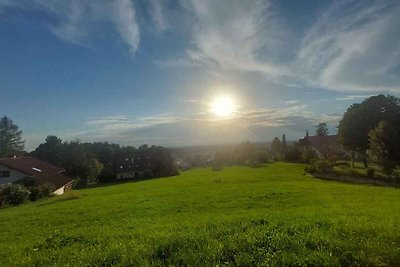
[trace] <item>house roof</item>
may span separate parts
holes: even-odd
[[[64,171],[64,169],[57,167],[45,162],[32,157],[17,157],[15,158],[0,158],[0,164],[27,174],[27,176],[31,176],[36,178],[36,183],[39,185],[47,183],[53,184],[57,188],[59,188],[73,180],[72,178],[60,173]]]
[[[330,135],[326,136],[305,136],[303,140],[309,145],[315,148],[318,152],[323,153],[328,149],[333,152],[336,153],[343,153],[343,149],[337,139],[337,135]]]

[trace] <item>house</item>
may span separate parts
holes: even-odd
[[[308,132],[307,130],[305,137],[301,139],[299,139],[299,145],[309,147],[311,147],[320,157],[324,157],[324,155],[329,154],[333,154],[340,157],[344,157],[346,154],[346,152],[338,141],[337,135],[315,136],[309,136]]]
[[[48,184],[54,185],[56,189],[53,193],[57,195],[61,195],[68,190],[72,189],[72,183],[73,179],[67,176],[62,174],[65,170],[61,168],[52,165],[32,157],[16,157],[12,158],[0,158],[0,184],[4,184],[13,183],[26,177],[32,177],[37,185]]]
[[[117,163],[118,169],[116,176],[117,180],[143,178],[153,177],[151,157],[148,155],[138,155],[130,158],[125,158],[125,159]]]

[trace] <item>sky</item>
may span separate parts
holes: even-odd
[[[383,94],[400,95],[400,1],[346,1],[194,0],[0,0],[0,114],[9,116],[22,130],[28,151],[35,149],[49,134],[56,135],[66,141],[78,139],[84,142],[108,142],[137,146],[142,144],[161,145],[170,147],[236,143],[246,140],[257,142],[271,141],[274,136],[286,135],[288,140],[296,140],[303,137],[307,129],[312,133],[319,122],[326,122],[332,134],[336,133],[338,121],[350,104],[360,102],[370,95]],[[234,112],[226,117],[219,117],[211,111],[213,101],[222,96],[230,98],[235,104]]]

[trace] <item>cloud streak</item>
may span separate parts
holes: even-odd
[[[338,114],[317,114],[309,110],[307,105],[295,105],[289,107],[273,109],[262,108],[249,110],[239,110],[233,117],[226,119],[217,119],[210,113],[183,117],[168,113],[151,116],[131,118],[123,115],[89,118],[86,123],[87,127],[85,130],[73,133],[69,133],[63,136],[70,139],[78,138],[82,140],[117,142],[123,144],[134,144],[138,145],[142,143],[159,144],[170,146],[197,144],[239,142],[246,139],[257,141],[268,141],[275,134],[290,133],[295,139],[301,137],[306,128],[311,128],[318,123],[324,121],[331,125],[336,125],[340,117]]]
[[[22,0],[15,4],[7,0],[0,0],[0,9],[5,7],[22,9],[23,10],[38,11],[48,15],[42,18],[46,24],[49,31],[63,41],[87,47],[91,46],[92,37],[98,33],[98,27],[102,27],[102,23],[109,23],[118,32],[121,38],[128,47],[132,55],[136,53],[140,40],[140,30],[137,22],[135,9],[131,0],[96,1],[88,0],[72,0],[68,1],[60,0]]]

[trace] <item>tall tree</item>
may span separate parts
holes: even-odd
[[[391,174],[396,165],[400,164],[400,146],[399,142],[400,138],[400,125],[391,124],[385,121],[381,121],[376,128],[373,129],[369,134],[369,138],[370,146],[367,152],[369,157],[380,165],[383,169],[386,174]]]
[[[364,164],[367,168],[366,153],[369,148],[369,140],[368,136],[369,132],[377,126],[380,121],[384,120],[390,123],[394,123],[400,115],[400,99],[393,96],[376,95],[366,99],[361,103],[354,104],[349,107],[340,121],[338,128],[338,133],[339,141],[344,147],[346,149],[351,152],[352,158],[352,166],[354,166],[354,156],[355,152],[361,154],[364,160]]]
[[[275,137],[272,142],[271,145],[271,150],[272,154],[276,157],[279,157],[281,153],[282,149],[281,142],[279,138],[277,137]]]
[[[55,165],[59,166],[61,165],[62,157],[62,140],[56,136],[52,135],[50,135],[46,138],[45,143],[39,145],[31,154],[35,157],[52,164]]]
[[[329,133],[329,131],[326,123],[324,122],[319,123],[316,127],[316,135],[319,136],[327,136]]]
[[[6,116],[3,116],[0,121],[0,157],[7,157],[12,156],[16,154],[20,154],[23,152],[24,148],[25,141],[21,138],[22,133],[17,125],[13,124],[12,120]]]
[[[282,135],[281,148],[281,152],[283,157],[285,157],[287,153],[288,149],[286,138],[286,135],[284,134]]]

